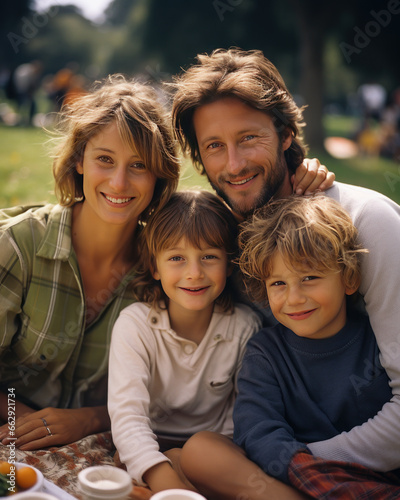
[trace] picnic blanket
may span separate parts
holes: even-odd
[[[115,448],[111,438],[111,431],[105,432],[88,436],[74,443],[59,447],[53,447],[32,451],[22,451],[15,447],[15,461],[26,463],[35,467],[43,473],[44,477],[55,484],[63,490],[80,500],[81,498],[78,486],[78,481],[77,476],[80,471],[90,466],[97,465],[115,465],[113,458],[115,452]],[[10,450],[5,446],[0,444],[0,460],[7,461],[10,455]]]
[[[382,473],[373,471],[358,464],[346,462],[323,460],[306,452],[297,452],[293,458],[289,468],[289,479],[292,485],[312,498],[328,500],[400,500],[400,471]]]

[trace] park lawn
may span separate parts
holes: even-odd
[[[0,126],[0,208],[22,204],[54,202],[53,185],[48,139],[49,135],[37,128],[12,127]],[[334,158],[325,152],[310,151],[309,157],[315,156],[332,171],[336,173],[336,180],[373,189],[386,195],[400,204],[400,164],[383,158],[367,158],[359,157],[343,160]],[[206,178],[196,173],[189,160],[184,160],[180,188],[196,187],[204,189],[210,189]],[[346,136],[351,127],[347,119],[340,118],[330,119],[327,128],[329,134]]]
[[[45,132],[38,128],[8,127],[0,125],[0,207],[2,208],[19,204],[41,203],[55,201],[51,169],[51,159],[46,145],[48,138]]]
[[[322,163],[326,165],[331,171],[335,172],[337,180],[346,183],[357,185],[375,190],[387,196],[400,204],[400,165],[399,161],[393,161],[385,158],[377,157],[366,157],[361,155],[345,160],[341,160],[333,158],[327,153],[310,152],[310,155],[318,157]],[[356,131],[359,125],[359,118],[350,116],[326,115],[324,121],[325,130],[326,136],[336,136],[348,138],[353,138]]]

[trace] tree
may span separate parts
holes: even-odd
[[[305,114],[307,124],[306,137],[308,144],[315,150],[323,150],[323,123],[324,97],[327,93],[324,79],[325,69],[326,42],[331,35],[340,49],[344,64],[358,74],[359,85],[365,79],[380,80],[390,87],[395,80],[399,81],[400,72],[397,62],[397,54],[389,48],[398,47],[399,19],[400,10],[397,3],[389,0],[387,5],[379,5],[373,0],[366,0],[362,2],[350,2],[346,0],[325,3],[312,0],[289,0],[296,14],[299,35],[301,68],[300,75],[300,91],[308,107]]]
[[[324,139],[323,116],[325,83],[324,78],[324,58],[327,36],[335,19],[334,13],[340,6],[341,0],[334,2],[316,2],[312,0],[288,0],[296,14],[299,37],[300,61],[300,83],[299,87],[300,93],[307,107],[304,113],[306,124],[306,141],[313,150],[322,150]]]
[[[33,0],[14,0],[11,2],[3,2],[0,8],[0,40],[1,65],[5,68],[13,69],[23,60],[23,55],[19,44],[17,44],[17,40],[26,38],[21,30],[28,29],[28,23],[32,22],[30,19],[33,13],[32,6]]]

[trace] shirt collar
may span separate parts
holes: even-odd
[[[72,208],[63,207],[59,205],[55,205],[49,213],[48,220],[45,232],[41,242],[38,248],[37,255],[41,257],[57,260],[68,260],[72,251],[71,229],[72,221]]]
[[[151,307],[147,316],[147,322],[150,327],[154,329],[154,328],[162,330],[169,330],[171,329],[169,317],[167,309],[164,309],[164,303],[161,301],[160,306],[156,307]]]
[[[219,305],[215,305],[213,314],[210,325],[214,332],[215,340],[219,341],[223,339],[227,340],[231,340],[233,336],[232,329],[227,326],[233,317],[232,313],[224,311]],[[160,302],[160,306],[150,308],[147,317],[147,322],[150,327],[169,332],[173,331],[172,330],[167,309],[164,308],[164,302]]]

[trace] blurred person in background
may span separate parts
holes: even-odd
[[[29,63],[22,64],[16,68],[14,72],[11,76],[11,83],[14,89],[15,100],[17,107],[17,111],[20,115],[19,124],[24,125],[33,125],[34,117],[37,111],[36,94],[40,87],[43,70],[43,65],[40,61],[36,60]]]

